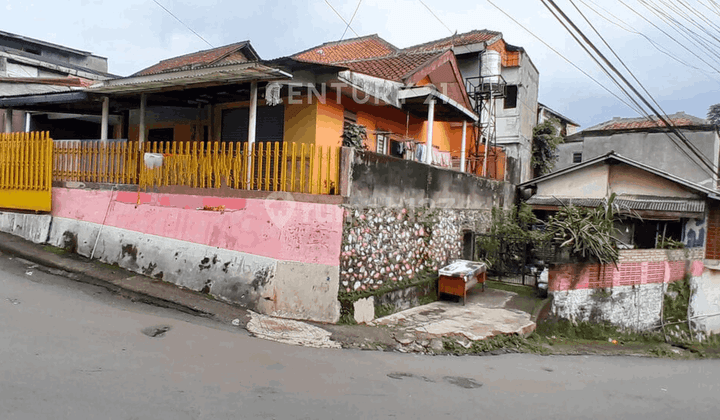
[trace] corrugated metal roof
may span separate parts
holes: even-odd
[[[161,88],[185,86],[211,82],[239,82],[257,80],[269,80],[292,79],[291,75],[278,69],[261,64],[257,62],[248,63],[217,65],[208,66],[191,70],[173,71],[149,75],[137,76],[111,80],[91,86],[87,89],[94,93],[115,93],[136,91],[138,92]]]
[[[621,209],[641,211],[655,211],[678,212],[701,213],[705,212],[705,200],[699,199],[684,199],[661,197],[626,197],[618,196],[614,201]],[[526,204],[541,206],[554,206],[567,205],[573,205],[581,207],[597,207],[603,204],[604,199],[594,198],[579,198],[557,197],[539,196],[535,195],[528,200]]]

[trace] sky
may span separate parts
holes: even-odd
[[[361,0],[333,0],[256,1],[230,0],[156,0],[184,23],[179,22],[153,0],[104,1],[100,0],[0,0],[0,30],[55,43],[108,57],[110,73],[126,76],[167,58],[209,48],[249,39],[263,60],[281,57],[327,42],[351,37],[376,34],[400,48],[476,29],[489,29],[502,32],[507,43],[523,47],[540,73],[539,101],[586,128],[616,117],[638,117],[637,113],[551,50],[546,43],[614,93],[627,101],[624,96],[538,0],[492,0],[495,4],[532,32],[533,36],[485,0]],[[720,40],[720,20],[720,9],[715,9],[711,0],[684,0],[699,12],[693,19],[705,19],[703,25],[709,32],[709,50],[703,51],[677,32],[641,3],[663,3],[669,0],[573,0],[667,114],[681,111],[705,119],[709,106],[720,102],[720,73],[710,67],[720,68]],[[610,53],[568,0],[555,1],[610,58]],[[348,22],[355,13],[350,30],[328,3]],[[676,44],[652,24],[674,36]],[[603,14],[607,20],[592,11],[586,4]],[[665,53],[660,51],[644,37],[655,42]],[[199,34],[186,29],[183,23]],[[718,56],[713,56],[717,44]]]

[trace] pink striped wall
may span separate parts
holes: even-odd
[[[52,215],[100,224],[105,220],[106,225],[124,229],[282,260],[339,266],[339,255],[342,241],[343,211],[339,205],[272,200],[195,196],[189,195],[144,193],[58,188],[52,188]],[[224,206],[224,211],[201,210],[204,206],[213,207]]]
[[[629,262],[619,262],[617,269],[614,265],[588,264],[565,264],[556,266],[549,272],[549,290],[554,291],[605,288],[656,283],[668,283],[682,280],[687,271],[693,276],[701,276],[703,271],[703,262],[699,260],[688,261],[680,260],[679,261]]]

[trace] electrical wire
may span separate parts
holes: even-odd
[[[326,3],[336,14],[347,26],[356,36],[357,37],[359,37],[358,33],[350,26],[350,22],[349,24],[336,9],[330,4],[328,0],[325,0]]]
[[[419,0],[423,5],[439,22],[453,35],[456,34],[439,18],[423,0]]]
[[[569,30],[563,21],[567,22],[573,29],[595,53],[622,81],[655,115],[668,128],[699,158],[700,162],[707,166],[713,179],[717,180],[717,172],[713,166],[707,164],[703,155],[698,154],[685,136],[679,131],[675,125],[670,122],[651,105],[648,101],[625,77],[586,36],[562,10],[553,0],[541,0],[548,10],[552,11],[551,5],[562,16],[562,20],[556,13],[552,13],[564,27]],[[687,156],[687,152],[683,148],[679,149]]]
[[[200,35],[200,34],[195,31],[181,20],[169,10],[164,6],[157,1],[158,0],[153,0],[156,4],[169,14],[190,31],[207,44],[212,48],[214,48],[214,46]]]
[[[572,5],[607,47],[630,75],[638,84],[660,111],[661,115],[666,115],[660,104],[656,101],[642,83],[634,74],[621,58],[609,44],[592,23],[579,8],[573,0],[568,0]],[[717,167],[705,157],[699,149],[693,143],[686,139],[683,142],[687,147],[691,149],[701,162],[711,170],[717,173]],[[681,146],[676,143],[679,148]]]
[[[357,13],[362,2],[362,0],[359,0],[356,8],[353,14],[344,31],[340,39],[340,40],[344,39],[345,35],[346,35],[347,31],[350,27],[350,25],[353,21]]]
[[[675,38],[666,31],[658,26],[650,20],[645,16],[627,4],[622,0],[617,0],[622,4],[631,11],[647,22],[655,28],[661,32],[671,40],[690,53],[696,56],[696,58],[704,63],[717,72],[720,73],[720,69],[711,64],[705,60],[702,56],[698,54],[682,43]]]
[[[511,20],[540,42],[557,55],[594,82],[599,86],[632,110],[637,112],[638,111],[622,98],[613,92],[591,75],[585,71],[561,53],[514,18],[490,0],[485,0]]]
[[[618,17],[611,12],[591,0],[586,0],[616,20],[610,19],[606,16],[590,5],[584,0],[579,0],[583,5],[608,22],[628,32],[641,36],[657,50],[680,64],[700,72],[717,83],[720,84],[718,80],[713,78],[713,74],[705,70],[690,64],[685,61],[680,59],[670,52],[670,51],[663,48],[656,42],[648,36],[641,32],[634,30],[629,24]]]

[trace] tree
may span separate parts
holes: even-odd
[[[551,118],[536,126],[533,130],[532,162],[534,173],[536,177],[544,175],[552,171],[555,164],[557,148],[559,144],[563,142],[563,137],[559,134],[560,121],[554,118]]]
[[[343,134],[342,136],[343,140],[342,144],[346,147],[350,147],[363,150],[367,149],[365,142],[367,139],[367,131],[365,126],[360,125],[352,123],[346,123],[344,127]]]
[[[717,126],[720,126],[720,104],[713,104],[715,105],[711,105],[709,109],[707,115],[707,119],[711,122],[709,123],[713,124]]]

